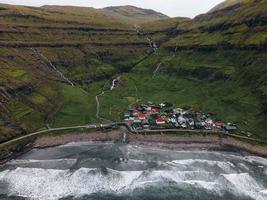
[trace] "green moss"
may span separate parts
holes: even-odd
[[[62,104],[59,109],[56,113],[50,120],[51,126],[56,127],[72,126],[79,125],[84,125],[90,123],[95,116],[95,101],[94,97],[89,96],[77,87],[73,87],[66,85],[61,85]]]
[[[38,105],[42,105],[46,103],[47,101],[47,99],[43,96],[37,93],[35,93],[31,94],[31,95],[27,97],[32,103]]]
[[[14,78],[18,78],[24,76],[27,72],[26,71],[21,69],[16,69],[18,70],[10,71],[6,74],[9,75]]]
[[[51,86],[49,85],[45,85],[43,86],[39,88],[38,87],[38,92],[39,92],[47,98],[52,98],[56,96],[57,94],[57,90]]]
[[[35,111],[31,108],[15,100],[11,100],[8,105],[14,119],[20,123],[22,127],[31,132],[38,130],[44,127],[45,127],[44,120],[44,116],[42,113]]]

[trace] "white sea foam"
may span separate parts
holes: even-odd
[[[0,172],[0,181],[8,186],[7,194],[21,196],[37,200],[54,200],[69,196],[77,196],[87,195],[98,192],[103,192],[122,193],[134,190],[136,188],[145,187],[150,185],[154,185],[159,183],[174,182],[179,186],[187,186],[197,188],[201,188],[219,193],[224,191],[228,191],[242,195],[244,194],[258,200],[266,200],[266,189],[257,183],[248,173],[236,174],[227,174],[217,175],[212,172],[204,171],[188,171],[166,170],[128,171],[118,171],[110,169],[104,170],[99,169],[81,168],[75,171],[65,170],[46,169],[34,168],[17,168],[13,170],[7,170]]]
[[[257,183],[257,181],[251,177],[248,173],[242,173],[238,174],[222,174],[221,176],[218,180],[218,185],[226,190],[228,190],[240,195],[245,195],[257,200],[266,200],[266,199],[263,194],[262,194],[259,192],[263,190],[263,187]]]
[[[250,162],[252,163],[256,163],[262,165],[267,166],[267,159],[265,158],[254,156],[246,156],[245,159]]]
[[[169,165],[175,165],[173,166],[180,165],[184,165],[192,167],[197,165],[200,164],[209,166],[213,167],[217,167],[216,166],[223,170],[224,172],[229,173],[234,173],[235,171],[235,166],[234,164],[230,162],[216,161],[211,160],[195,159],[187,159],[185,160],[175,160],[171,162],[168,162]],[[202,170],[205,170],[203,167]]]
[[[0,173],[1,181],[7,183],[9,187],[8,195],[16,195],[26,197],[33,199],[48,200],[52,200],[61,198],[69,195],[76,196],[80,196],[86,194],[91,194],[91,193],[104,191],[111,192],[119,192],[131,184],[133,180],[137,178],[142,172],[141,171],[129,172],[119,172],[112,170],[108,170],[108,175],[106,175],[98,169],[81,168],[73,172],[66,170],[43,169],[33,168],[18,168],[11,171],[6,170],[6,171]]]

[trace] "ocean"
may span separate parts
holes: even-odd
[[[22,199],[37,200],[115,200],[204,200],[267,200],[267,159],[235,152],[189,151],[175,151],[140,147],[125,144],[103,143],[71,143],[66,145],[44,149],[35,149],[16,159],[0,167],[0,200],[18,200]]]

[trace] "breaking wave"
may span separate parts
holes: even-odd
[[[72,152],[76,157],[71,157],[69,153],[69,146],[65,146],[68,150],[60,149],[60,153],[64,152],[61,158],[56,148],[56,159],[51,149],[33,153],[18,160],[14,160],[8,163],[0,172],[0,200],[2,195],[12,196],[35,200],[56,200],[71,197],[85,199],[84,197],[92,195],[106,194],[119,195],[123,196],[139,192],[143,197],[138,199],[176,199],[182,193],[202,195],[202,199],[244,199],[267,200],[267,195],[266,180],[266,167],[262,168],[258,166],[265,166],[266,159],[251,156],[243,157],[235,155],[222,154],[221,158],[219,153],[208,155],[208,153],[202,154],[197,153],[162,151],[150,150],[130,147],[126,152],[127,159],[116,149],[109,150],[106,145],[103,149],[101,145],[90,149],[89,153],[84,147],[75,146],[75,148],[82,149],[83,152]],[[207,198],[206,193],[213,194],[212,198]],[[41,156],[43,160],[30,159]],[[119,161],[114,155],[114,150],[118,155]],[[226,194],[230,194],[235,198],[230,198]],[[160,198],[152,195],[157,194]],[[200,191],[204,191],[204,195]]]
[[[42,169],[38,168],[17,168],[14,170],[6,170],[0,173],[0,182],[5,183],[9,186],[7,195],[13,195],[27,197],[31,199],[45,200],[54,200],[69,196],[79,197],[85,195],[101,192],[116,193],[118,194],[132,191],[137,188],[144,188],[150,186],[171,182],[176,184],[179,187],[186,187],[201,188],[211,192],[215,192],[219,195],[223,195],[225,191],[238,193],[238,195],[245,195],[258,200],[263,200],[267,198],[267,191],[261,186],[247,173],[241,174],[223,174],[217,175],[212,172],[202,171],[174,171],[176,170],[166,171],[159,170],[151,171],[118,171],[110,169],[97,169],[81,168],[75,171],[67,170]]]

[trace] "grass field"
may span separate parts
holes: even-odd
[[[123,111],[128,106],[140,102],[146,102],[151,101],[156,103],[167,102],[173,103],[176,107],[190,107],[198,111],[202,111],[207,113],[212,112],[217,112],[217,118],[227,122],[236,122],[238,125],[240,130],[249,130],[253,133],[259,135],[265,135],[262,131],[267,121],[265,117],[261,113],[260,103],[257,98],[253,96],[247,88],[238,86],[231,82],[226,84],[222,81],[207,82],[191,78],[183,78],[175,76],[168,76],[164,74],[159,74],[153,78],[152,78],[150,74],[138,74],[124,74],[122,77],[122,82],[115,90],[106,92],[101,98],[101,115],[109,119],[116,121],[121,119]]]
[[[94,121],[95,117],[95,99],[94,97],[83,92],[80,88],[67,85],[61,85],[62,104],[58,110],[55,114],[49,121],[52,127],[60,127],[69,126],[84,125]]]

